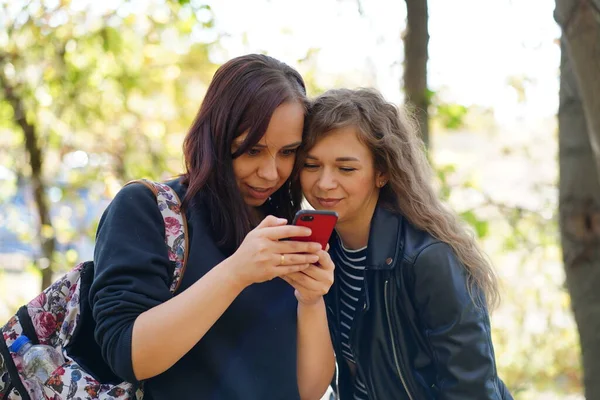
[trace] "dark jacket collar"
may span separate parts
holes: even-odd
[[[393,269],[398,262],[402,254],[403,241],[402,228],[404,220],[400,214],[394,213],[386,209],[379,202],[375,210],[371,223],[367,251],[367,260],[366,269],[377,270]]]
[[[402,256],[403,240],[402,230],[404,219],[400,214],[392,212],[386,209],[378,202],[371,221],[367,250],[366,267],[367,270],[386,270],[393,269]],[[338,240],[335,236],[333,239]],[[333,234],[337,236],[337,232]]]

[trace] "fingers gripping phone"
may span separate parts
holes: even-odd
[[[309,227],[312,232],[310,236],[289,238],[291,240],[309,242],[316,242],[321,244],[323,250],[325,250],[338,218],[338,214],[333,211],[305,210],[299,210],[296,214],[292,223],[293,225]]]

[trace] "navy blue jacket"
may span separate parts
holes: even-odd
[[[145,399],[160,400],[213,399],[217,400],[254,399],[299,399],[296,364],[297,360],[297,304],[292,287],[282,280],[277,279],[247,287],[205,335],[189,352],[167,371],[144,382]],[[170,299],[169,286],[174,265],[169,261],[165,242],[165,227],[153,193],[140,183],[122,188],[103,215],[98,228],[94,258],[95,274],[89,296],[96,324],[95,337],[101,348],[103,358],[118,377],[131,382],[136,382],[132,367],[131,339],[134,322],[138,315]],[[209,210],[204,209],[199,205],[187,211],[189,238],[189,257],[181,284],[175,295],[185,290],[231,254],[224,254],[216,245],[207,223],[206,214]],[[185,329],[185,326],[165,326],[155,334],[164,336],[164,346],[168,347],[174,331]],[[183,198],[186,188],[177,181],[167,183]]]

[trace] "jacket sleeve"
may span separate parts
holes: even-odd
[[[436,384],[439,391],[439,399],[450,400],[479,399],[503,399],[500,379],[498,379],[491,336],[488,312],[484,305],[475,306],[468,292],[466,271],[448,244],[438,242],[427,247],[417,256],[414,266],[415,287],[414,292],[415,304],[428,342],[432,351],[437,373]]]
[[[107,208],[101,218],[97,233],[94,254],[95,273],[89,296],[94,318],[96,322],[95,338],[99,345],[104,359],[116,375],[129,382],[136,382],[132,364],[132,331],[135,320],[142,313],[172,298],[169,290],[170,272],[174,269],[169,261],[165,238],[165,227],[154,194],[142,184],[133,184],[123,188]]]

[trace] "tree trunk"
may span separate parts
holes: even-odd
[[[559,164],[560,168],[559,207],[561,238],[567,285],[571,297],[572,307],[579,332],[583,358],[584,382],[587,400],[595,400],[600,399],[600,333],[600,183],[596,167],[596,162],[586,127],[586,120],[572,61],[562,43],[559,118]]]
[[[588,132],[597,168],[600,172],[600,35],[600,0],[556,0],[555,19],[562,29],[564,42],[575,72],[575,77],[579,85],[579,92],[582,100]]]
[[[25,147],[28,154],[31,170],[31,176],[30,180],[39,220],[38,231],[38,235],[41,244],[42,256],[37,262],[42,274],[42,290],[49,286],[52,282],[53,258],[56,243],[54,231],[50,216],[50,210],[42,175],[42,169],[43,159],[35,126],[27,121],[25,108],[23,104],[23,101],[15,91],[4,74],[4,65],[0,64],[0,82],[4,89],[4,95],[6,99],[11,105],[13,109],[15,122],[19,125],[23,132],[25,140]]]
[[[429,134],[429,122],[428,109],[430,101],[427,84],[427,72],[428,50],[429,35],[428,30],[428,9],[427,0],[406,0],[407,10],[407,18],[406,29],[404,37],[404,71],[403,82],[406,101],[416,114],[423,140],[428,148],[430,143]]]

